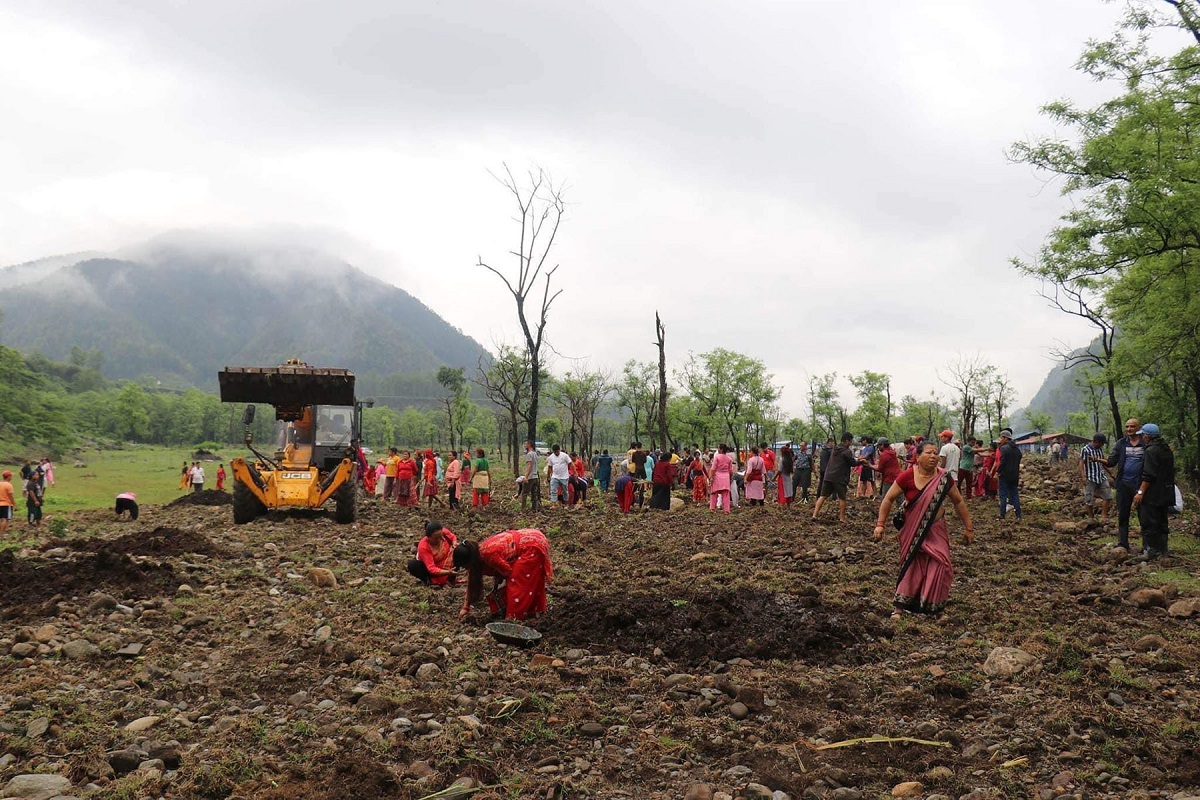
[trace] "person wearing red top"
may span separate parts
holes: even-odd
[[[879,473],[879,478],[881,482],[881,494],[885,496],[902,471],[900,463],[895,450],[891,447],[890,440],[885,437],[879,437],[875,444],[875,459],[871,464],[872,469]]]
[[[457,575],[453,562],[454,550],[458,543],[456,535],[438,522],[428,521],[425,525],[425,534],[417,545],[417,558],[409,561],[406,570],[424,584],[439,588],[449,583],[454,583]]]
[[[427,500],[427,507],[432,508],[435,501],[440,505],[444,505],[439,495],[439,487],[437,479],[437,467],[433,452],[430,448],[425,451],[424,470],[424,486],[422,494]]]
[[[973,524],[965,499],[961,495],[949,473],[938,467],[938,446],[933,443],[925,443],[919,447],[917,460],[913,467],[900,474],[882,501],[873,535],[875,542],[882,539],[895,502],[903,495],[905,500],[904,525],[898,532],[901,568],[893,600],[895,611],[892,616],[897,619],[904,612],[940,614],[949,596],[954,572],[951,557],[945,503],[951,504],[964,525],[964,537],[967,545],[974,541]]]
[[[775,452],[765,443],[760,443],[760,456],[764,463],[765,476],[764,485],[765,492],[769,492],[775,480],[777,458]]]
[[[221,463],[216,473],[216,491],[224,491],[224,485],[227,475],[223,463]]]
[[[413,485],[417,475],[417,466],[408,450],[402,451],[401,457],[396,466],[396,479],[394,492],[397,504],[403,506],[412,506]]]
[[[549,542],[541,531],[534,529],[505,530],[478,543],[466,541],[458,545],[453,551],[453,564],[456,569],[466,570],[468,582],[466,595],[459,619],[464,621],[470,613],[471,605],[483,598],[483,576],[488,575],[494,577],[494,589],[488,599],[494,613],[509,619],[521,620],[546,611],[546,587],[552,576]]]

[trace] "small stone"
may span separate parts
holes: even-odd
[[[1200,612],[1200,598],[1184,598],[1172,603],[1168,609],[1168,613],[1171,617],[1178,618],[1187,618]]]
[[[41,643],[48,643],[55,638],[57,631],[54,625],[50,624],[46,624],[41,626],[35,631],[34,636],[35,640]]]
[[[1161,589],[1143,588],[1135,591],[1130,594],[1127,599],[1134,604],[1142,608],[1156,607],[1167,608],[1168,604],[1165,595]]]
[[[125,645],[116,652],[116,655],[127,658],[136,658],[141,654],[144,648],[144,644],[135,642]]]
[[[124,726],[124,730],[128,732],[143,732],[157,725],[163,718],[157,715],[151,715],[136,719]]]
[[[62,647],[63,654],[68,658],[74,660],[83,660],[90,657],[99,651],[97,647],[89,641],[85,639],[77,639],[66,643]]]
[[[437,664],[433,662],[428,662],[419,666],[415,674],[418,680],[425,682],[436,680],[442,673],[441,667]]]
[[[1074,774],[1069,771],[1062,771],[1054,776],[1051,781],[1051,787],[1058,790],[1064,790],[1074,782],[1075,778]]]
[[[772,792],[770,788],[758,783],[750,782],[743,791],[743,797],[747,800],[771,800],[772,796]]]
[[[552,656],[546,654],[538,653],[533,656],[528,667],[531,669],[540,669],[549,668],[555,660]]]
[[[947,673],[941,666],[937,665],[931,665],[928,669],[931,676],[935,678],[939,678],[944,677]]]
[[[22,659],[31,657],[38,652],[38,645],[28,642],[22,642],[16,644],[11,648],[10,653],[14,658]]]
[[[685,793],[684,800],[713,800],[713,789],[709,784],[699,783],[690,786]]]
[[[193,587],[186,583],[178,585],[176,592],[178,594],[194,594],[194,590]]]
[[[937,724],[931,721],[926,721],[921,723],[916,727],[915,732],[920,736],[927,738],[931,738],[937,734],[939,727]]]
[[[310,698],[309,693],[303,690],[295,693],[287,698],[287,702],[294,707],[299,707],[307,704]]]
[[[581,734],[592,738],[596,738],[604,736],[607,730],[605,726],[596,722],[588,722],[580,725],[578,730]]]
[[[900,783],[893,787],[892,792],[892,796],[896,798],[907,798],[920,796],[923,792],[924,787],[920,782],[912,781]]]
[[[838,787],[828,796],[834,800],[861,800],[862,796],[861,791],[851,787]]]
[[[31,739],[38,738],[46,734],[50,727],[51,719],[44,717],[40,717],[30,721],[27,726],[26,731],[26,736]]]
[[[935,766],[926,772],[926,777],[933,781],[938,781],[953,779],[954,772],[949,768],[944,766]]]
[[[676,673],[668,676],[664,681],[664,685],[666,688],[670,688],[687,683],[691,683],[695,681],[695,676],[685,673]]]
[[[750,710],[747,705],[741,702],[735,702],[729,706],[729,712],[731,717],[736,720],[744,720],[748,718],[750,714]]]
[[[314,634],[314,642],[321,643],[328,641],[332,636],[332,628],[328,625],[324,625],[319,627]]]
[[[1010,677],[1019,673],[1036,662],[1037,658],[1031,654],[1019,648],[1005,647],[996,647],[989,654],[983,666],[984,673],[992,677]]]
[[[1167,646],[1166,640],[1162,637],[1157,635],[1149,634],[1141,637],[1134,643],[1133,649],[1138,652],[1149,652],[1155,650],[1161,650]]]
[[[1107,696],[1108,702],[1114,706],[1119,707],[1123,707],[1125,704],[1123,697],[1119,694],[1115,692],[1110,692]]]
[[[108,762],[111,768],[119,775],[123,775],[135,771],[142,760],[142,755],[138,750],[127,749],[110,753],[108,757]]]
[[[689,562],[697,562],[705,560],[719,558],[717,554],[705,552],[698,552],[689,558]]]
[[[46,800],[67,794],[71,788],[71,781],[61,775],[49,774],[25,774],[16,776],[9,781],[0,792],[0,797],[7,798],[20,798],[24,800]]]

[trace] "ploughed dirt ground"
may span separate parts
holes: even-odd
[[[773,797],[1186,797],[1200,794],[1200,547],[1193,516],[1173,520],[1172,557],[1146,565],[1111,550],[1115,528],[1088,524],[1072,472],[1034,462],[1024,475],[1025,525],[997,522],[993,503],[972,502],[978,540],[965,547],[957,519],[951,522],[957,575],[945,617],[889,619],[898,556],[894,538],[871,544],[875,504],[854,500],[849,525],[809,521],[811,507],[740,509],[727,517],[696,508],[619,515],[606,497],[586,508],[521,515],[507,495],[480,514],[434,513],[461,536],[478,537],[510,527],[540,527],[551,538],[555,570],[549,613],[535,623],[544,638],[529,651],[498,644],[485,632],[483,608],[465,625],[456,620],[463,589],[424,589],[406,574],[425,513],[365,500],[357,524],[338,527],[329,515],[277,514],[236,528],[220,496],[145,508],[135,523],[98,511],[70,515],[66,532],[0,555],[0,789],[17,775],[56,773],[72,783],[64,794],[110,798],[382,798]],[[313,566],[332,570],[339,586],[321,588],[308,579]]]

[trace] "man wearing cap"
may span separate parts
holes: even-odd
[[[1134,417],[1125,422],[1124,429],[1126,435],[1117,441],[1106,463],[1111,468],[1115,468],[1115,483],[1118,517],[1118,546],[1129,549],[1129,529],[1134,497],[1141,483],[1145,444],[1138,432],[1141,428],[1140,421]]]
[[[820,495],[814,507],[812,518],[814,522],[818,517],[826,499],[833,496],[838,500],[839,522],[843,523],[847,522],[846,512],[848,487],[853,469],[857,462],[851,447],[854,440],[852,433],[846,432],[842,434],[840,443],[831,450],[821,485]]]
[[[1156,424],[1146,423],[1137,432],[1146,441],[1142,471],[1142,480],[1133,500],[1141,524],[1145,559],[1155,559],[1168,553],[1168,512],[1175,502],[1175,471],[1174,454],[1161,437],[1160,429]]]
[[[957,483],[959,468],[960,468],[961,450],[952,440],[954,435],[952,431],[948,429],[943,431],[938,435],[942,443],[939,452],[939,466],[949,473],[952,482]]]
[[[15,504],[14,490],[11,481],[13,474],[10,470],[3,470],[0,481],[0,536],[8,532],[14,512]]]
[[[1107,472],[1107,458],[1104,453],[1107,437],[1101,433],[1096,433],[1089,444],[1082,447],[1080,461],[1080,471],[1084,484],[1084,497],[1090,516],[1094,517],[1096,512],[1095,501],[1098,495],[1101,499],[1101,517],[1104,522],[1108,520],[1110,511],[1111,493]]]
[[[993,474],[998,480],[999,506],[999,519],[1003,520],[1007,512],[1007,507],[1011,503],[1017,522],[1022,521],[1018,490],[1020,462],[1023,454],[1013,440],[1011,429],[1005,428],[1000,431],[996,463],[993,467]]]

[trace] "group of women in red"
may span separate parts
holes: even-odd
[[[547,605],[546,587],[553,576],[549,542],[541,531],[534,529],[507,530],[477,542],[461,541],[440,522],[428,521],[425,525],[425,533],[418,545],[416,558],[408,563],[408,572],[422,582],[437,587],[457,584],[461,578],[466,584],[466,593],[459,619],[467,619],[473,605],[484,599],[483,578],[493,577],[493,589],[486,597],[493,614],[518,621],[545,612]]]

